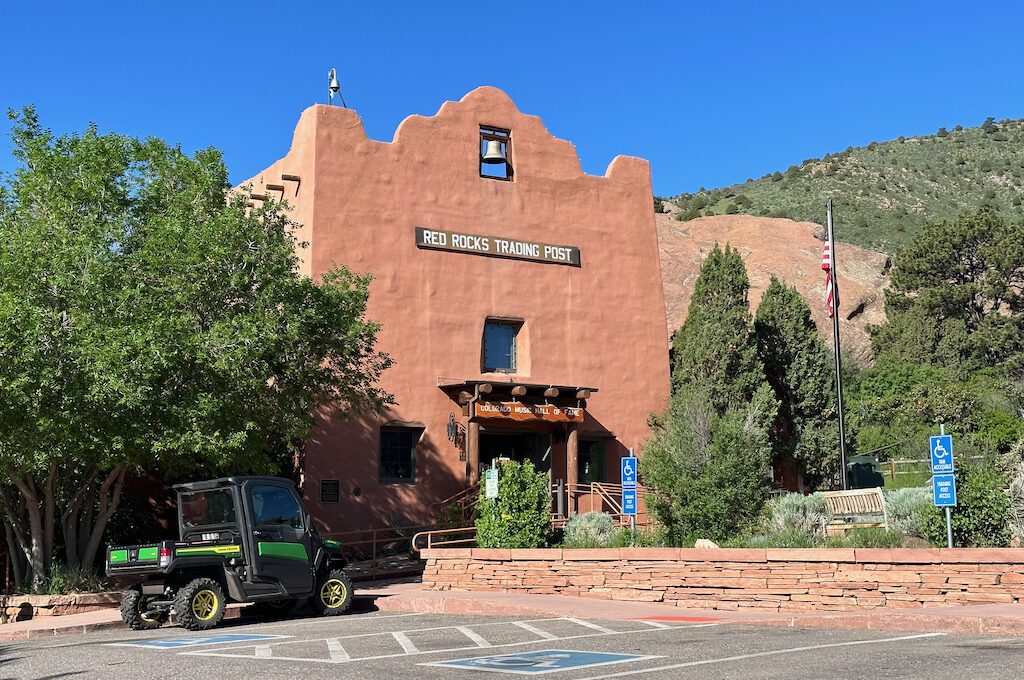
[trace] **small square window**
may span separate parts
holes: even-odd
[[[509,130],[499,128],[480,126],[479,154],[480,177],[509,181],[512,180],[511,147],[511,134]]]
[[[334,503],[340,501],[340,481],[335,479],[326,479],[320,481],[320,501]]]
[[[381,428],[380,440],[379,478],[382,483],[415,483],[415,456],[416,446],[421,434],[422,430],[410,428]]]
[[[497,372],[514,373],[517,369],[517,336],[522,326],[522,322],[502,320],[489,320],[485,321],[483,348],[483,372]]]

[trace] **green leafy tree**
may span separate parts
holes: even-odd
[[[930,225],[901,252],[893,268],[891,289],[886,292],[887,324],[873,330],[873,346],[879,358],[890,354],[900,359],[943,366],[965,377],[970,371],[997,366],[1013,371],[1024,369],[1024,256],[1024,226],[1007,224],[995,211],[983,209],[975,213],[964,215],[954,222]]]
[[[749,304],[749,284],[745,265],[738,251],[727,244],[724,250],[716,244],[702,264],[683,326],[676,332],[673,342],[674,356],[673,387],[677,390],[686,385],[699,385],[706,391],[714,409],[721,413],[731,406],[740,406],[747,403],[764,380],[764,371],[757,354],[757,343],[753,334]]]
[[[838,430],[836,417],[835,386],[831,357],[821,340],[807,304],[794,287],[787,286],[774,276],[759,303],[754,323],[754,329],[759,355],[764,367],[766,378],[780,404],[779,412],[772,429],[772,439],[775,458],[794,458],[806,486],[813,488],[834,477],[838,470]]]
[[[0,187],[0,501],[17,578],[39,588],[49,573],[59,530],[69,568],[92,567],[108,521],[119,505],[126,475],[156,469],[169,474],[277,471],[281,457],[295,455],[321,407],[330,405],[347,414],[376,410],[392,399],[375,384],[391,361],[374,349],[377,326],[364,318],[370,278],[335,267],[316,283],[298,274],[294,230],[283,205],[270,201],[251,211],[243,195],[231,193],[220,152],[210,149],[188,156],[158,140],[141,141],[88,128],[83,134],[56,136],[41,126],[33,109],[11,114],[17,170]]]
[[[550,529],[550,510],[551,500],[548,476],[536,470],[531,461],[508,461],[499,466],[498,498],[488,500],[484,495],[486,480],[481,479],[481,498],[476,526],[477,530],[477,544],[484,548],[537,548],[545,545]]]
[[[651,490],[646,499],[648,507],[666,531],[666,538],[671,545],[685,545],[700,537],[721,541],[752,525],[759,516],[767,499],[770,486],[769,472],[772,450],[768,432],[778,407],[767,384],[763,385],[743,408],[731,408],[720,414],[713,408],[709,391],[699,386],[688,385],[673,395],[667,412],[644,447],[640,463],[642,483]]]

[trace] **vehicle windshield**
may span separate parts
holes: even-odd
[[[236,519],[233,497],[230,489],[225,488],[203,491],[181,493],[181,514],[184,527],[194,527],[219,524],[235,523]]]

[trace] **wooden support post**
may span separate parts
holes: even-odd
[[[567,511],[569,515],[576,514],[578,499],[571,490],[577,487],[579,479],[579,463],[578,459],[579,447],[579,441],[578,426],[575,424],[570,424],[566,444],[566,482],[569,489],[569,500]]]
[[[476,486],[479,482],[479,439],[480,427],[479,422],[469,421],[466,446],[467,452],[467,480],[470,486]]]

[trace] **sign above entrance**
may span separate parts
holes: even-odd
[[[549,404],[528,404],[515,402],[477,401],[474,405],[474,416],[482,418],[512,420],[523,422],[541,421],[546,422],[583,422],[584,408],[562,407]]]
[[[540,243],[528,241],[437,230],[424,227],[416,227],[415,231],[417,248],[440,250],[514,259],[581,267],[580,251],[578,247]]]

